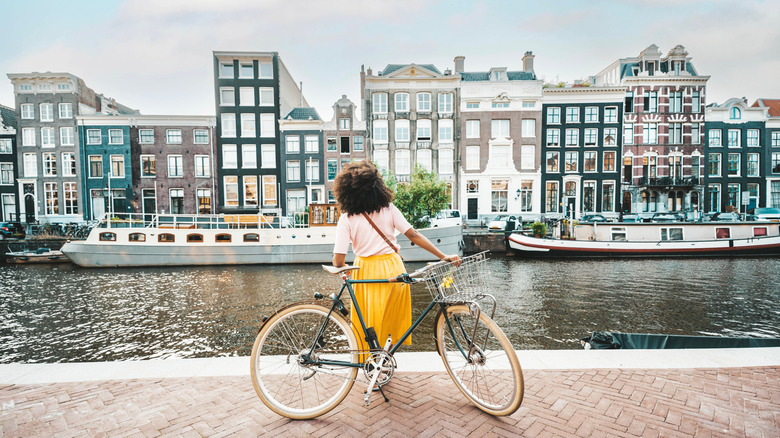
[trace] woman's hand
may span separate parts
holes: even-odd
[[[462,262],[461,257],[456,254],[452,254],[454,255],[447,255],[440,260],[445,261],[452,262],[455,266],[459,266]]]

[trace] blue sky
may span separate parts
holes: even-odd
[[[731,97],[747,97],[751,103],[758,97],[780,98],[780,2],[772,0],[727,1],[723,0],[525,1],[394,0],[388,1],[356,0],[325,1],[313,0],[68,0],[40,0],[32,2],[0,0],[6,45],[0,46],[0,71],[5,74],[38,71],[66,71],[81,77],[92,88],[146,114],[214,114],[212,50],[277,51],[296,81],[302,81],[307,101],[329,120],[333,103],[344,94],[359,104],[359,74],[361,65],[378,70],[391,63],[433,63],[441,70],[453,67],[453,57],[464,55],[466,71],[486,71],[493,66],[521,70],[524,52],[534,51],[536,74],[549,81],[570,81],[597,73],[618,58],[634,56],[653,43],[665,54],[678,43],[686,47],[699,74],[712,76],[708,84],[708,103],[722,102]],[[14,106],[12,88],[7,78],[0,84],[0,104]]]

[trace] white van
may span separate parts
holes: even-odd
[[[441,227],[457,225],[458,226],[462,226],[462,218],[460,212],[457,210],[441,210],[435,215],[430,220],[430,227]]]

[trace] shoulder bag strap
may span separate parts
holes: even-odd
[[[375,224],[366,213],[363,213],[363,215],[366,219],[377,232],[394,251],[400,255],[398,248],[395,247],[387,237]]]

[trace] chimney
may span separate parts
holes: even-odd
[[[534,73],[533,61],[534,57],[533,53],[531,51],[527,51],[522,59],[523,61],[523,71],[525,72]]]
[[[364,65],[361,65],[360,78],[360,95],[361,101],[364,97],[364,95],[365,81],[366,73],[364,67]],[[369,73],[370,75],[370,70]]]
[[[464,68],[465,58],[464,56],[456,56],[454,59],[455,71],[456,75],[464,72]]]

